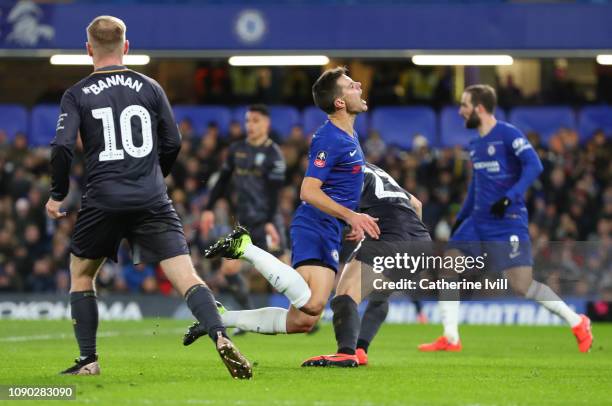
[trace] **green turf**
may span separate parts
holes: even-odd
[[[440,326],[384,325],[370,351],[370,366],[353,369],[308,369],[299,367],[302,360],[310,356],[334,351],[333,330],[325,324],[320,332],[311,336],[265,336],[250,334],[236,339],[238,346],[255,364],[253,381],[232,381],[208,339],[202,339],[190,347],[182,347],[181,333],[187,322],[151,319],[140,322],[101,322],[98,345],[101,361],[102,375],[98,377],[59,377],[56,372],[70,365],[77,351],[69,321],[0,321],[0,384],[23,385],[77,385],[76,403],[126,405],[172,405],[182,403],[197,405],[227,404],[250,405],[379,405],[383,404],[448,405],[546,405],[550,404],[589,405],[610,404],[612,400],[612,325],[594,325],[595,344],[590,354],[580,354],[569,329],[561,327],[462,326],[463,353],[418,353],[415,346],[440,334]],[[23,401],[16,404],[58,404],[62,402]]]

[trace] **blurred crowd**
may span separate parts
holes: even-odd
[[[583,145],[579,145],[577,133],[570,130],[560,130],[545,147],[536,133],[528,134],[544,165],[545,170],[527,194],[531,235],[536,256],[536,275],[566,295],[612,296],[612,183],[612,142],[601,132],[597,132]],[[29,149],[26,136],[20,133],[10,143],[4,132],[0,130],[0,292],[66,292],[69,288],[69,242],[86,179],[80,143],[73,163],[70,192],[63,205],[69,214],[58,222],[47,219],[44,208],[49,188],[49,148]],[[368,159],[383,168],[423,203],[423,220],[435,240],[444,241],[449,238],[452,224],[463,200],[471,174],[469,156],[461,148],[433,149],[422,135],[414,135],[410,152],[388,145],[374,130],[361,142]],[[198,271],[213,288],[223,290],[225,281],[216,271],[219,264],[203,259],[200,253],[214,239],[230,230],[232,223],[231,202],[236,196],[220,201],[215,208],[217,225],[206,241],[199,233],[199,218],[210,188],[226,155],[228,144],[245,136],[239,122],[232,123],[228,134],[221,134],[215,123],[211,123],[203,134],[195,134],[189,120],[178,124],[183,135],[182,148],[171,175],[167,179],[169,194],[184,223],[186,237],[191,244],[193,261]],[[99,273],[99,290],[175,294],[156,264],[132,265],[127,247],[122,245],[118,264],[108,261]],[[280,194],[279,209],[288,231],[294,209],[299,203],[299,189],[306,166],[310,134],[304,134],[301,127],[295,126],[288,135],[271,134],[281,145],[287,164],[286,182]],[[250,273],[252,290],[268,292],[269,286],[254,273]],[[549,241],[561,241],[554,247]]]
[[[252,103],[287,104],[300,108],[312,105],[311,85],[321,73],[320,67],[242,67],[230,66],[224,61],[208,61],[200,64],[195,70],[193,82],[185,93],[174,95],[174,102],[229,105],[241,106]],[[441,66],[431,67],[414,65],[408,61],[362,60],[334,61],[338,65],[346,63],[353,77],[360,81],[369,106],[374,108],[381,105],[427,105],[437,109],[453,103],[456,76],[454,68]],[[592,70],[592,85],[586,86],[570,68],[574,62],[560,58],[542,61],[540,69],[541,89],[529,89],[512,74],[479,67],[478,72],[488,78],[497,91],[499,106],[505,109],[527,105],[554,105],[558,104],[578,106],[588,103],[612,103],[612,68],[594,63]],[[50,94],[55,99],[47,100],[56,103],[58,94]],[[467,74],[477,74],[472,70]]]

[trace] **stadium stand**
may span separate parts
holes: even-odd
[[[419,134],[424,136],[428,141],[430,146],[437,146],[438,144],[436,117],[435,113],[430,107],[378,107],[372,114],[371,129],[379,132],[383,140],[388,144],[396,146],[405,149],[411,149],[414,136]]]
[[[55,104],[36,105],[31,112],[31,116],[30,133],[28,139],[30,146],[48,146],[55,135],[56,124],[57,122],[60,110],[59,105]]]
[[[270,114],[272,129],[283,139],[288,136],[293,126],[301,124],[302,118],[300,112],[295,107],[284,105],[273,105],[268,106]],[[241,123],[244,124],[246,109],[247,111],[247,106],[242,106],[232,110],[232,119]]]
[[[38,105],[31,110],[30,122],[23,123],[28,111],[19,105],[0,112],[13,111],[18,113],[5,115],[0,124],[0,129],[13,134],[15,128],[30,128],[25,137],[17,137],[0,145],[0,218],[6,226],[0,232],[0,255],[4,257],[0,272],[4,277],[0,291],[61,291],[66,288],[68,242],[83,187],[86,180],[80,151],[75,154],[71,191],[66,204],[69,214],[66,224],[56,228],[44,218],[44,203],[48,189],[48,156],[45,151],[54,134],[58,112],[58,105]],[[584,107],[577,115],[580,135],[566,118],[574,116],[571,108],[517,108],[510,116],[510,123],[516,114],[520,119],[537,115],[532,128],[548,130],[546,142],[536,146],[546,168],[538,184],[527,195],[533,239],[563,240],[568,238],[583,241],[608,238],[612,214],[612,188],[609,184],[609,158],[612,154],[611,106]],[[382,166],[424,203],[423,218],[435,239],[446,239],[458,205],[450,203],[462,201],[470,171],[467,155],[450,147],[465,145],[470,134],[465,128],[455,106],[448,106],[436,116],[432,109],[419,107],[377,107],[370,114],[373,131],[368,134],[365,119],[358,120],[358,132],[367,136],[362,145],[368,160]],[[200,143],[185,142],[169,182],[169,193],[185,225],[199,272],[205,275],[211,267],[199,254],[208,243],[197,232],[199,213],[208,196],[207,182],[221,164],[227,141],[211,136],[202,155]],[[280,205],[287,226],[299,201],[297,194],[303,174],[302,162],[307,150],[307,139],[292,138],[284,140],[282,148],[287,158],[287,175]],[[217,121],[223,136],[236,110],[219,106],[177,106],[177,122],[189,117],[200,135],[211,121]],[[325,115],[310,107],[301,112],[284,106],[273,106],[274,120],[282,122],[286,131],[295,123],[303,123],[306,136],[324,121]],[[101,289],[124,290],[122,266],[130,260],[123,254],[119,265],[109,264],[105,269],[109,279]],[[410,152],[413,134],[424,134],[430,144]],[[160,273],[156,274],[159,289],[166,285]],[[599,274],[594,271],[588,275],[589,281],[596,281]],[[602,134],[592,135],[598,129],[603,129],[608,138]],[[565,121],[555,122],[555,117],[565,117]],[[44,148],[38,151],[30,150],[31,146]],[[439,121],[440,138],[435,130]],[[220,228],[224,230],[232,225],[228,223]],[[501,109],[497,117],[504,118]],[[566,127],[571,130],[554,131]],[[214,278],[209,282],[215,288]]]
[[[191,121],[196,136],[201,137],[210,123],[213,122],[217,125],[222,135],[228,132],[231,116],[230,109],[223,106],[195,105],[178,105],[174,107],[175,120],[179,123],[183,120],[187,119]]]
[[[601,130],[605,133],[607,137],[612,137],[612,106],[605,106],[588,106],[581,109],[578,115],[578,128],[581,142],[585,142],[593,136],[596,131]]]
[[[562,128],[575,129],[576,125],[575,115],[572,109],[566,106],[538,106],[534,107],[517,107],[510,112],[510,122],[526,133],[535,132],[539,134],[542,142],[546,145],[553,134]]]
[[[18,132],[24,133],[28,133],[28,112],[23,106],[11,104],[2,104],[0,107],[0,126],[7,134],[8,140],[12,140]]]

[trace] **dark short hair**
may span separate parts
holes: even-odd
[[[268,117],[270,117],[269,111],[267,106],[263,104],[255,104],[248,106],[247,111],[250,112],[256,112]]]
[[[313,97],[315,105],[328,114],[333,114],[336,110],[334,103],[335,99],[340,96],[341,92],[337,84],[337,80],[348,72],[347,68],[343,67],[338,67],[329,69],[322,73],[320,77],[317,79],[312,88]]]
[[[496,92],[494,88],[488,85],[484,84],[476,84],[465,88],[464,92],[470,93],[471,97],[471,102],[474,107],[480,104],[484,107],[487,112],[493,113],[497,105],[497,97]]]

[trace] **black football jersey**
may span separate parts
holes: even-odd
[[[375,165],[366,162],[365,171],[364,183],[360,201],[360,209],[362,212],[374,207],[384,205],[389,205],[401,207],[414,211],[414,208],[411,202],[412,195],[404,189],[388,174],[383,170]]]
[[[80,132],[84,150],[87,180],[84,198],[88,205],[111,211],[121,211],[146,208],[168,199],[164,177],[169,173],[179,151],[181,138],[168,99],[160,85],[153,79],[122,66],[110,66],[98,69],[65,92],[61,101],[61,110],[56,129],[56,135],[52,143],[52,176],[51,195],[54,200],[63,200],[68,192],[70,166],[78,132]]]
[[[251,226],[267,222],[272,222],[277,210],[279,192],[285,177],[286,164],[279,146],[268,138],[262,145],[256,146],[252,145],[246,140],[237,141],[230,145],[227,158],[222,168],[219,179],[211,193],[207,209],[212,210],[216,201],[225,193],[227,183],[231,180],[234,192],[237,197],[235,203],[236,217],[240,223]]]

